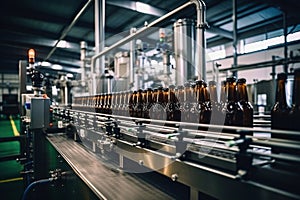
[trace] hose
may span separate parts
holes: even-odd
[[[36,186],[37,185],[49,183],[55,180],[54,178],[50,178],[46,179],[43,179],[33,182],[29,185],[28,186],[25,190],[22,197],[22,200],[26,200],[28,194],[30,190]]]

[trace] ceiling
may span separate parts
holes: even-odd
[[[45,61],[55,44],[88,0],[10,0],[1,2],[0,15],[0,73],[18,73],[18,64],[19,60],[27,60],[27,52],[30,47],[36,49],[36,61]],[[257,0],[237,0],[238,34],[239,39],[246,38],[271,31],[282,29],[283,25],[283,11],[286,13],[287,25],[295,30],[296,25],[300,24],[300,18],[298,12],[300,9],[300,5],[297,0],[267,0],[263,1]],[[159,0],[140,0],[139,2],[149,4],[150,8],[147,14],[137,11],[135,1],[127,0],[106,0],[105,25],[105,35],[106,39],[110,38],[123,32],[127,34],[131,27],[143,27],[146,20],[149,23],[166,13],[185,3],[187,1],[179,0],[171,0],[167,1]],[[69,48],[57,48],[47,61],[55,64],[59,64],[67,67],[78,68],[80,63],[80,41],[86,41],[90,47],[94,47],[94,2],[92,1],[88,7],[63,40],[68,42]],[[207,44],[208,48],[233,41],[232,32],[232,1],[228,0],[206,0],[207,12],[207,21],[210,27],[206,32]],[[175,18],[195,18],[195,11],[193,7],[189,7],[165,23],[173,23]],[[110,40],[106,40],[106,47],[116,41]]]

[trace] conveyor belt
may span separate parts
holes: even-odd
[[[91,189],[100,199],[111,199],[115,200],[120,199],[173,199],[172,197],[164,193],[158,189],[146,182],[138,178],[125,173],[119,173],[113,170],[106,166],[92,153],[88,151],[81,145],[61,135],[54,135],[46,137],[48,140],[67,162],[72,168],[75,172]]]

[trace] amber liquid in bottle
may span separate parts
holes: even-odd
[[[155,114],[154,118],[158,120],[166,120],[166,117],[164,103],[164,96],[163,87],[158,87],[157,94],[157,96],[154,108],[154,114]]]
[[[233,77],[226,79],[227,100],[223,108],[223,112],[225,113],[225,125],[232,126],[242,126],[243,124],[243,109],[239,102],[237,100],[237,96],[236,79]],[[234,131],[228,131],[231,132],[236,132]]]
[[[153,90],[150,88],[148,88],[145,95],[145,99],[144,112],[144,118],[149,119],[150,119],[150,110],[153,104],[153,98],[152,93],[153,95]]]
[[[291,110],[287,103],[286,98],[286,90],[285,88],[286,84],[287,76],[285,73],[281,73],[277,75],[276,99],[275,103],[271,110],[271,128],[273,129],[277,129],[286,130],[290,129],[290,122],[289,118],[290,110]],[[271,137],[273,138],[290,139],[288,135],[284,134],[276,133],[271,133]],[[272,152],[274,153],[285,152],[286,150],[282,148],[278,147],[272,147]]]
[[[196,89],[197,105],[198,121],[201,124],[208,124],[210,123],[211,111],[211,107],[209,101],[209,95],[207,90],[207,86],[205,82],[201,80],[197,81],[196,82]],[[208,129],[204,127],[200,127],[197,129],[202,130],[206,130]]]
[[[169,121],[180,121],[180,114],[177,112],[180,112],[179,107],[177,107],[177,103],[178,101],[175,95],[175,87],[174,85],[170,85],[169,87],[167,99],[167,104],[166,108],[167,118]],[[175,124],[170,124],[170,126],[175,126]]]
[[[123,98],[122,113],[123,116],[131,116],[130,113],[130,102],[132,101],[131,97],[132,99],[132,92],[130,91],[126,91],[125,93],[124,91]]]
[[[283,73],[279,74],[278,73],[277,80],[276,97],[276,101],[271,111],[271,128],[274,129],[289,129],[289,122],[288,117],[290,110],[290,108],[287,103],[286,98],[286,91],[285,87],[286,85],[287,75]],[[285,136],[283,135],[277,134],[273,134],[274,137],[281,138]]]
[[[112,114],[111,105],[112,107],[112,94],[110,94],[112,93],[108,94],[107,101],[107,114]]]
[[[293,104],[292,109],[290,113],[291,126],[291,130],[296,131],[300,131],[300,93],[300,69],[296,69],[294,73],[294,78],[293,95]],[[295,136],[294,139],[299,141],[300,139],[300,137],[299,136]]]
[[[136,112],[136,117],[141,118],[143,117],[143,109],[144,105],[143,90],[141,89],[139,89],[137,94],[136,109],[135,108]]]
[[[227,90],[228,90],[226,81],[222,81],[221,83],[220,98],[220,105],[221,111],[227,101]]]
[[[248,100],[248,96],[246,84],[246,79],[242,78],[237,80],[237,90],[238,100],[241,105],[243,109],[243,126],[246,127],[253,127],[253,107],[249,101]]]
[[[192,120],[192,114],[191,112],[193,104],[193,91],[191,87],[191,84],[187,82],[187,83],[184,84],[184,94],[183,107],[183,111],[182,115],[184,123],[185,122],[191,122],[195,119]]]
[[[162,119],[164,119],[168,121],[170,121],[170,117],[171,117],[167,107],[169,103],[168,95],[169,93],[169,88],[164,88],[163,91],[163,99],[161,104],[163,108],[162,111]]]
[[[181,113],[179,99],[178,100],[179,96],[179,92],[178,88],[174,88],[176,87],[172,85],[171,87],[170,85],[170,90],[171,90],[174,92],[169,94],[170,96],[169,95],[170,100],[173,104],[173,121],[181,121]]]
[[[179,109],[179,113],[180,111],[179,115],[181,116],[177,117],[181,120],[179,121],[185,121],[184,116],[184,86],[180,85],[179,87],[178,85],[175,93],[177,98],[177,106]]]

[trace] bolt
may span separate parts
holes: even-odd
[[[139,160],[139,165],[143,165],[144,164],[143,160]]]
[[[171,177],[172,181],[174,181],[174,182],[178,180],[178,175],[176,174],[172,174]]]

